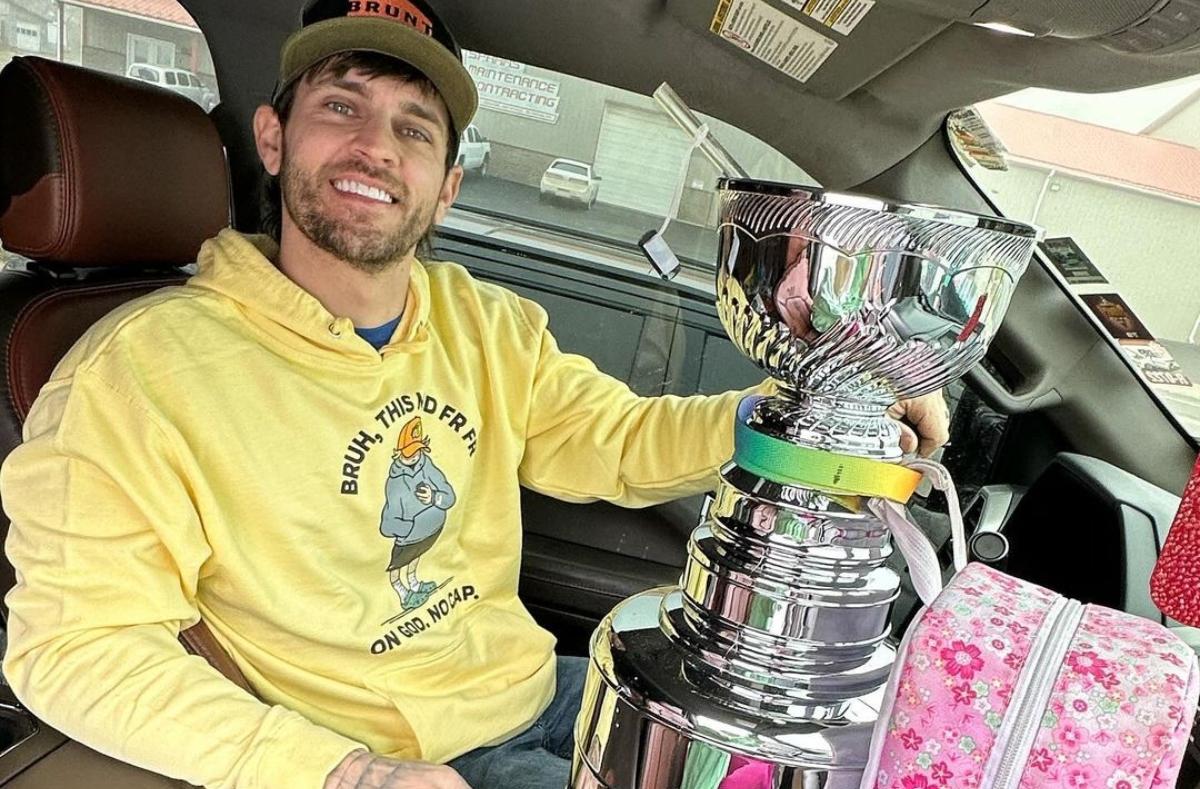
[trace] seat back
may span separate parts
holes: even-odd
[[[141,83],[35,57],[17,57],[0,74],[0,244],[25,260],[0,272],[0,463],[20,442],[23,423],[37,395],[66,351],[96,320],[124,302],[185,279],[203,241],[229,224],[229,182],[221,139],[208,116],[187,98]],[[186,647],[247,688],[244,678],[201,622],[180,635]],[[0,596],[16,582],[7,556],[0,556]],[[9,518],[0,512],[0,540],[7,537]]]

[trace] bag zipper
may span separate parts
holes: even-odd
[[[915,637],[930,607],[924,605],[914,618],[902,637],[896,652],[896,659],[884,689],[879,712],[873,727],[867,762],[858,789],[877,789],[876,782],[888,732],[888,725],[891,719],[896,702],[900,680],[908,658],[911,642]]]
[[[1055,602],[1047,615],[1048,627],[1043,627],[1026,663],[1014,694],[1014,706],[1008,710],[993,753],[994,766],[989,764],[983,784],[994,789],[1018,789],[1024,768],[1036,738],[1036,733],[1047,708],[1064,660],[1084,613],[1084,606],[1079,602],[1060,597]],[[985,780],[989,771],[994,776],[991,781]]]

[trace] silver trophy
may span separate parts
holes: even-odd
[[[735,422],[735,452],[689,541],[687,563],[678,587],[657,588],[627,599],[605,618],[591,640],[591,663],[576,731],[571,789],[857,789],[867,760],[870,735],[896,651],[887,641],[891,605],[899,593],[899,576],[884,564],[892,549],[888,528],[862,505],[865,498],[907,483],[897,424],[885,415],[891,403],[939,390],[981,360],[1040,235],[1030,226],[991,217],[741,178],[721,181],[720,251],[716,285],[720,317],[732,341],[778,384],[778,395],[743,400]]]

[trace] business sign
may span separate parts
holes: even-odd
[[[535,75],[529,71],[527,65],[519,62],[464,50],[464,64],[475,82],[479,95],[479,104],[481,108],[553,124],[558,121],[561,84],[559,80]]]

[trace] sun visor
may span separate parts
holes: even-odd
[[[1200,0],[1072,0],[1046,2],[1042,0],[989,0],[961,21],[979,24],[987,23],[1009,26],[1035,35],[1071,39],[1098,40],[1115,49],[1128,52],[1154,54],[1191,49],[1200,44]]]
[[[988,0],[982,4],[968,0],[888,0],[889,6],[906,8],[925,15],[962,23],[995,25],[1022,31],[1035,36],[1082,40],[1097,40],[1113,49],[1131,53],[1160,54],[1200,48],[1200,0],[1055,0]]]

